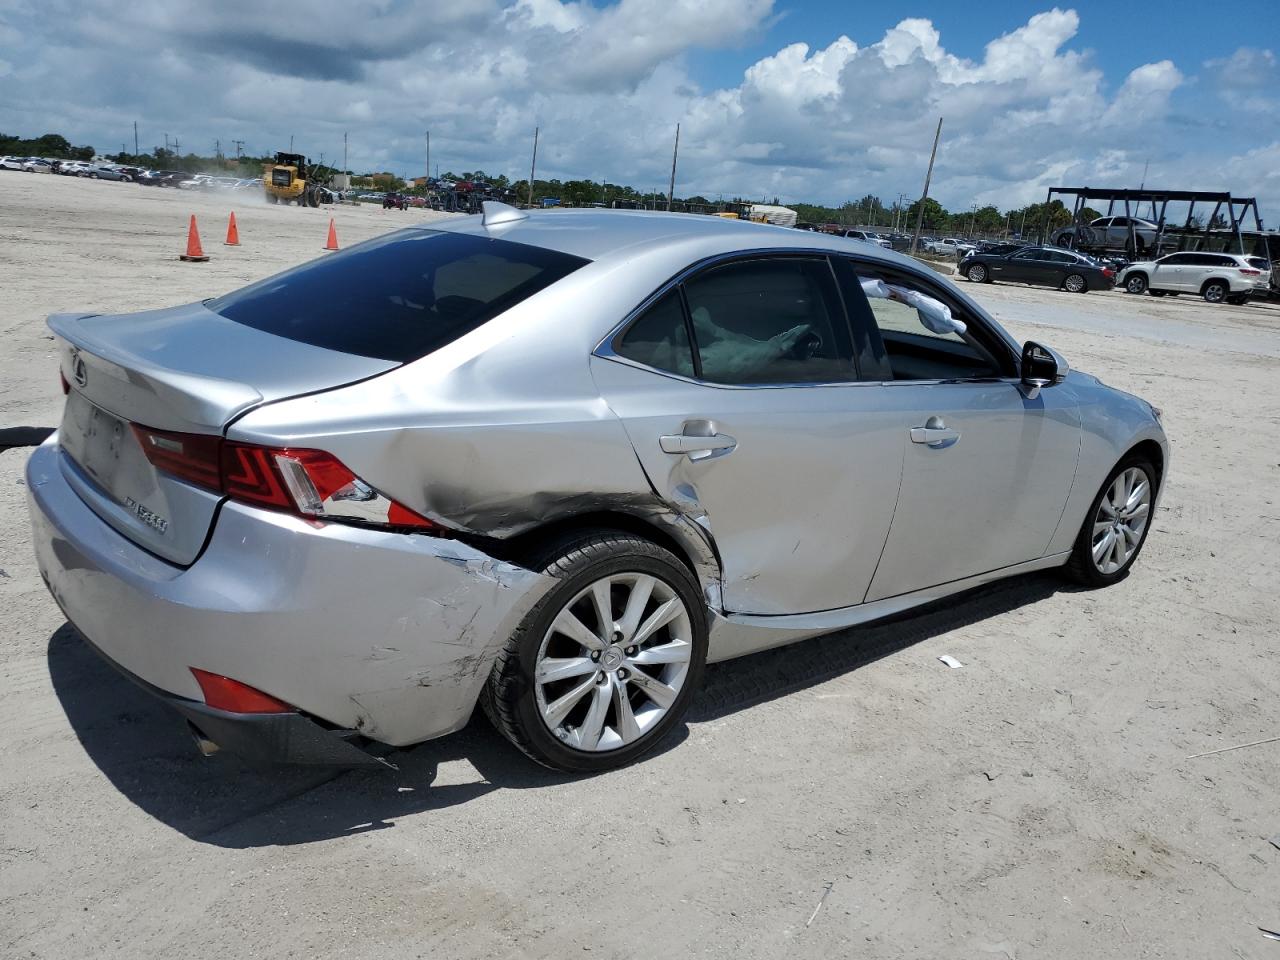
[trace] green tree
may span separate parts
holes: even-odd
[[[950,226],[950,216],[939,202],[932,198],[924,199],[922,229],[930,231],[936,231]],[[919,199],[909,206],[906,215],[908,232],[914,231],[917,218],[920,214],[921,205]]]

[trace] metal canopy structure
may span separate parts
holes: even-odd
[[[1155,252],[1161,251],[1167,234],[1177,249],[1209,249],[1215,237],[1226,239],[1228,246],[1233,240],[1236,253],[1246,253],[1243,231],[1255,234],[1263,234],[1263,224],[1255,198],[1234,197],[1228,192],[1172,190],[1094,188],[1096,187],[1053,187],[1047,191],[1046,206],[1056,198],[1072,210],[1072,225],[1080,225],[1082,211],[1092,203],[1107,202],[1106,216],[1124,215],[1129,221],[1127,251],[1137,254],[1142,245],[1133,225],[1133,217],[1142,217],[1138,209],[1149,204],[1150,216],[1145,217],[1158,225]],[[1182,224],[1169,225],[1166,220],[1169,203],[1188,203],[1186,218]],[[1213,205],[1212,212],[1204,221],[1205,227],[1193,226],[1197,204]],[[1050,215],[1047,210],[1043,234],[1048,240]],[[1225,211],[1225,227],[1213,227]],[[1245,223],[1251,214],[1252,230]]]

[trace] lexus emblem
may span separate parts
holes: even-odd
[[[73,377],[77,385],[84,387],[87,382],[87,373],[85,365],[78,352],[73,354],[72,363],[72,369]]]

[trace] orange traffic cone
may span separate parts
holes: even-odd
[[[323,249],[327,251],[337,251],[339,249],[334,220],[335,219],[331,218],[328,231],[327,243]]]
[[[239,245],[238,229],[234,212],[231,212],[230,215],[226,239],[223,245]]]
[[[196,218],[194,214],[190,218],[186,254],[180,255],[179,260],[190,262],[201,262],[208,261],[209,257],[203,253],[197,227]]]

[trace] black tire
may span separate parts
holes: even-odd
[[[1156,297],[1163,297],[1167,295],[1166,291],[1152,289],[1149,291],[1151,296]]]
[[[971,282],[982,283],[990,282],[989,270],[984,264],[978,263],[970,266],[966,272],[966,276]]]
[[[1146,292],[1149,286],[1146,275],[1141,273],[1135,273],[1127,277],[1125,283],[1125,289],[1128,294],[1140,295]]]
[[[1077,273],[1067,274],[1063,281],[1063,288],[1070,292],[1083,294],[1088,292],[1088,284],[1087,279],[1082,275]]]
[[[1228,284],[1224,281],[1220,280],[1210,280],[1204,284],[1201,290],[1201,295],[1206,302],[1213,303],[1221,303],[1225,301],[1230,292]]]
[[[1228,297],[1227,298],[1227,303],[1233,305],[1238,305],[1236,306],[1245,305],[1248,301],[1248,295],[1233,295]]]
[[[628,765],[655,747],[680,722],[700,684],[706,659],[708,626],[705,602],[698,584],[688,567],[668,550],[638,536],[610,530],[575,531],[544,545],[525,565],[562,581],[537,603],[514,632],[496,660],[481,696],[481,705],[497,730],[534,761],[553,769],[575,773],[596,773]],[[565,603],[594,580],[609,573],[642,572],[659,578],[678,593],[689,613],[693,631],[693,651],[683,688],[663,718],[633,743],[608,752],[588,752],[570,747],[555,737],[539,715],[532,679],[541,641]]]
[[[1157,472],[1148,458],[1137,454],[1132,454],[1122,459],[1112,470],[1092,501],[1076,540],[1069,560],[1064,569],[1065,575],[1080,585],[1093,589],[1109,586],[1125,578],[1140,554],[1152,527],[1155,498],[1158,491]],[[1093,539],[1093,527],[1102,499],[1119,474],[1132,467],[1138,467],[1144,472],[1152,491],[1152,507],[1138,544],[1130,553],[1126,562],[1120,569],[1108,574],[1101,572],[1094,563],[1092,555]]]

